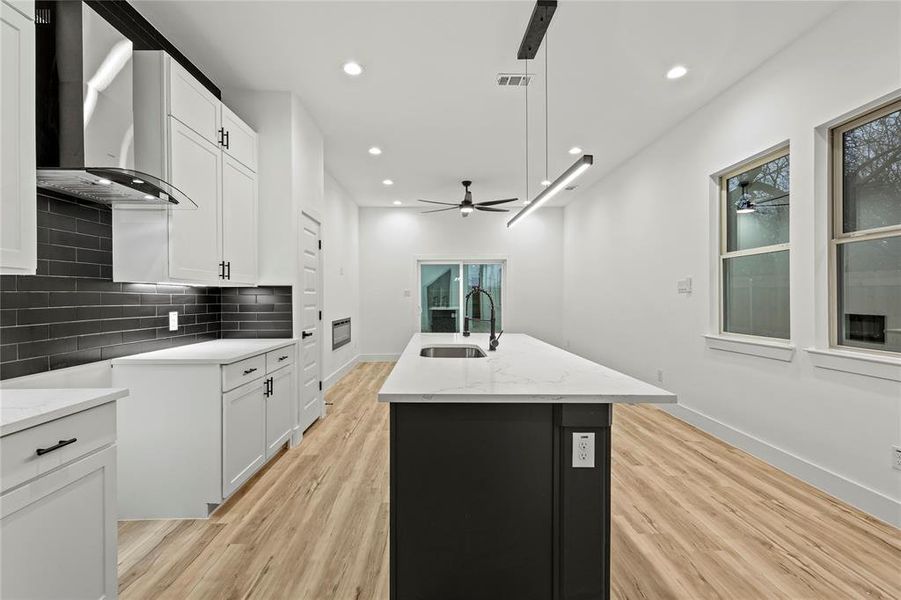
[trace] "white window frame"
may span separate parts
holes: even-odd
[[[757,158],[747,161],[720,175],[718,180],[719,192],[719,242],[717,247],[719,252],[717,269],[718,273],[718,337],[760,342],[764,345],[773,344],[781,350],[791,343],[791,327],[792,321],[791,308],[789,304],[789,316],[790,332],[788,338],[782,338],[730,332],[725,330],[724,325],[725,308],[724,275],[724,266],[727,259],[738,257],[787,251],[789,252],[789,264],[791,264],[790,242],[759,247],[745,250],[727,251],[728,188],[727,183],[729,179],[787,155],[791,166],[790,145],[784,145]],[[789,183],[789,204],[791,201],[791,177]],[[789,281],[789,295],[791,298],[791,281]],[[789,205],[789,221],[791,219],[791,206]],[[787,356],[791,359],[791,351]]]
[[[464,303],[465,295],[463,287],[464,281],[464,265],[483,264],[500,264],[502,268],[501,291],[500,305],[502,310],[500,319],[504,319],[507,309],[507,285],[509,271],[508,267],[509,263],[506,257],[487,257],[465,258],[456,257],[450,258],[418,257],[415,263],[416,277],[416,292],[417,296],[415,305],[417,309],[415,313],[415,331],[422,333],[421,326],[422,320],[421,265],[450,265],[457,264],[460,275],[459,290],[460,306],[457,312],[457,330],[462,332],[462,321],[465,308]],[[495,324],[498,332],[502,331],[502,321]]]
[[[830,216],[829,269],[829,342],[830,348],[837,351],[890,358],[901,358],[901,352],[871,348],[865,348],[840,344],[838,338],[838,273],[837,254],[839,245],[851,242],[868,241],[901,236],[901,224],[846,233],[843,230],[843,153],[842,134],[859,126],[901,109],[901,100],[897,99],[830,129],[830,142],[831,148],[829,201],[831,205]]]

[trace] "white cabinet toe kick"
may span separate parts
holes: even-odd
[[[284,345],[273,344],[257,354],[230,363],[197,361],[131,362],[113,363],[113,380],[130,390],[130,397],[119,406],[119,478],[118,495],[120,520],[175,518],[206,518],[246,482],[290,441],[298,414],[294,367],[295,345],[294,340],[272,340]]]

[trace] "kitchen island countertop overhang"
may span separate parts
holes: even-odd
[[[504,334],[496,351],[488,352],[488,334],[473,334],[468,337],[453,333],[416,333],[411,339],[379,393],[379,402],[431,402],[454,403],[479,402],[504,403],[676,403],[676,396],[667,391],[576,355],[525,334],[510,333]],[[478,347],[485,351],[485,358],[434,358],[420,356],[420,351],[428,346],[449,347]]]

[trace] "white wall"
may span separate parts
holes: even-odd
[[[326,173],[324,183],[324,222],[322,231],[323,247],[324,297],[323,336],[324,351],[323,374],[325,386],[329,387],[343,376],[355,362],[359,354],[361,329],[360,309],[359,236],[359,209],[348,194],[334,178]],[[351,342],[333,351],[331,335],[331,321],[351,317]]]
[[[771,60],[592,187],[565,209],[564,333],[571,350],[647,381],[656,381],[658,368],[664,372],[663,386],[679,394],[679,404],[674,413],[885,520],[901,526],[901,472],[891,469],[891,445],[901,442],[901,382],[814,367],[806,348],[827,345],[827,214],[825,129],[815,129],[901,88],[901,4],[849,3]],[[796,351],[790,363],[707,348],[703,334],[711,332],[716,306],[714,209],[715,197],[711,176],[749,157],[788,141],[791,145],[791,332]],[[691,276],[695,292],[689,296],[676,294],[676,281]]]
[[[418,326],[417,258],[507,258],[507,270],[503,328],[508,331],[528,333],[551,343],[559,344],[562,321],[562,304],[563,218],[562,209],[545,209],[511,229],[506,228],[507,215],[475,214],[465,220],[454,212],[421,216],[419,208],[360,208],[360,286],[363,333],[361,353],[369,358],[397,355],[401,352]],[[404,296],[404,290],[410,290],[410,297]]]

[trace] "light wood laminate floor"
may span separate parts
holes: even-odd
[[[901,533],[738,450],[650,406],[617,406],[614,413],[612,539],[612,596],[618,599],[794,599],[901,598]],[[329,416],[309,429],[301,445],[280,455],[209,520],[122,522],[119,527],[119,591],[124,600],[143,598],[245,598],[358,600],[388,598],[388,408],[376,402],[376,392],[392,367],[392,363],[361,363],[327,394]]]

